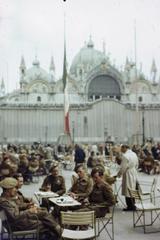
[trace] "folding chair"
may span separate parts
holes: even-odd
[[[114,212],[115,206],[113,206],[109,208],[109,213],[106,213],[106,215],[104,217],[96,218],[97,222],[98,230],[97,229],[98,233],[98,238],[103,230],[104,231],[105,231],[111,240],[114,240]]]
[[[143,198],[144,195],[144,197],[149,196],[151,203],[152,201],[155,205],[155,193],[157,182],[157,178],[153,178],[153,179],[152,183],[147,182],[143,182],[140,184],[138,184],[138,188]],[[142,187],[143,185],[150,186],[150,191],[143,191]]]
[[[160,205],[158,206],[155,205],[151,202],[144,202],[144,200],[143,200],[139,190],[136,190],[128,189],[130,194],[131,199],[135,199],[135,205],[136,209],[133,212],[133,227],[143,227],[144,233],[149,233],[158,232],[160,231],[160,227],[158,225],[158,228],[154,230],[150,230],[150,231],[147,230],[149,226],[153,226],[154,223],[159,221],[160,224]]]
[[[14,240],[22,240],[26,239],[27,240],[31,240],[36,239],[34,240],[39,240],[39,228],[33,230],[19,231],[12,231],[12,230],[8,222],[7,217],[4,210],[0,210],[0,214],[1,224],[1,231],[0,235],[1,237],[0,239],[3,240],[9,240],[7,239]],[[38,217],[37,220],[38,222]]]
[[[62,239],[96,239],[96,231],[95,212],[93,211],[80,212],[76,212],[66,211],[68,212],[61,211],[61,222],[63,230],[62,235]],[[83,228],[86,224],[87,228],[86,230],[80,230],[82,226]],[[73,228],[76,227],[76,230],[72,230],[71,228]]]

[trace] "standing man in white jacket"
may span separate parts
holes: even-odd
[[[129,193],[128,188],[136,190],[137,177],[138,159],[136,153],[131,150],[128,145],[122,145],[121,148],[122,156],[122,160],[120,165],[120,169],[118,173],[118,177],[122,176],[122,195],[126,196],[125,197],[127,208],[124,208],[123,211],[130,211],[135,210],[134,201],[135,203],[134,199],[131,198]]]

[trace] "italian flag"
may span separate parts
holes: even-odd
[[[64,54],[63,69],[63,84],[64,100],[64,133],[69,134],[70,134],[69,119],[69,102],[68,87],[67,75],[66,60],[66,44],[64,40]]]

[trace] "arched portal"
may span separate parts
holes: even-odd
[[[120,86],[119,85],[117,81],[112,77],[108,75],[99,75],[94,78],[91,81],[88,88],[88,99],[92,100],[94,96],[95,99],[101,98],[99,97],[106,98],[104,97],[116,98],[120,100],[121,96]]]

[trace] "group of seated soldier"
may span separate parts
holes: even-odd
[[[20,173],[16,173],[10,177],[6,177],[0,181],[0,185],[2,189],[2,193],[0,199],[0,208],[4,210],[7,216],[10,225],[13,230],[30,230],[35,228],[39,226],[40,233],[41,239],[59,239],[61,234],[61,228],[59,222],[61,209],[51,203],[51,202],[44,198],[41,206],[37,206],[32,198],[27,198],[19,191],[23,184],[23,175]],[[81,203],[81,205],[77,207],[70,207],[64,210],[80,211],[95,210],[96,217],[101,217],[105,215],[105,213],[109,211],[109,207],[115,204],[115,199],[113,191],[111,185],[105,181],[105,170],[100,166],[95,167],[92,169],[91,174],[88,174],[86,169],[83,164],[76,165],[75,171],[77,175],[72,181],[72,185],[67,193],[64,176],[59,175],[58,166],[56,163],[50,169],[49,175],[45,177],[45,178],[40,189],[42,191],[51,191],[56,193],[60,196],[64,194],[67,194]],[[51,208],[52,205],[53,211]]]
[[[94,151],[91,151],[89,158],[88,156],[87,165],[88,167],[92,168],[99,164],[104,165],[104,160],[102,154],[101,156],[99,152],[95,153]]]
[[[48,173],[47,165],[45,160],[45,149],[47,148],[40,149],[43,147],[36,149],[32,149],[31,146],[20,146],[22,145],[13,146],[9,144],[9,145],[2,149],[0,153],[0,180],[4,178],[5,177],[14,175],[17,172],[21,172],[23,176],[24,180],[25,183],[29,183],[32,182],[34,174],[35,175],[44,175]]]
[[[56,206],[46,198],[43,199],[40,206],[36,206],[34,200],[24,197],[20,190],[23,184],[23,181],[26,181],[26,166],[29,172],[38,167],[36,162],[40,162],[40,155],[24,152],[20,152],[16,163],[16,160],[14,160],[18,167],[19,168],[11,168],[13,172],[8,172],[3,175],[0,182],[3,191],[0,200],[1,209],[4,209],[7,215],[10,225],[13,230],[27,230],[35,228],[39,225],[41,235],[48,238],[59,238],[61,233],[61,228],[59,224],[60,214],[61,209]],[[69,190],[66,193],[66,186],[64,177],[59,174],[58,163],[57,161],[52,165],[39,190],[44,191],[51,191],[58,194],[60,196],[67,194],[81,203],[81,205],[77,207],[71,207],[64,210],[80,211],[84,211],[92,209],[95,210],[96,216],[99,217],[103,216],[109,210],[109,206],[115,205],[115,199],[111,184],[115,182],[116,178],[115,177],[111,177],[109,171],[103,166],[103,162],[100,161],[100,156],[96,154],[96,161],[90,174],[88,173],[84,164],[76,164],[75,170],[76,174],[72,179],[72,184]],[[33,162],[33,165],[28,166],[28,162]],[[38,219],[38,223],[35,218],[35,214]],[[8,160],[7,164],[9,165],[10,161]]]
[[[152,148],[151,146],[149,147],[146,145],[142,148],[143,147],[136,149],[135,145],[133,149],[137,154],[139,159],[139,170],[145,173],[150,174],[159,174],[160,172],[160,161],[159,159],[155,159],[155,155],[152,150]]]
[[[115,182],[115,177],[111,177],[105,170],[105,168],[99,165],[92,169],[91,174],[88,174],[86,168],[83,164],[79,164],[75,166],[75,171],[77,175],[73,175],[72,180],[72,187],[68,190],[67,194],[81,203],[80,208],[82,209],[87,206],[89,210],[92,203],[97,209],[110,206],[115,203],[115,199],[111,185],[111,184]],[[61,177],[58,172],[58,168],[55,164],[51,168],[50,175],[45,178],[40,190],[47,191],[52,191],[56,193],[60,196],[67,192],[66,191],[65,181],[62,175]],[[47,207],[48,211],[52,205],[46,198],[42,202],[42,206]],[[58,218],[59,210],[58,210],[54,208],[54,216]],[[98,218],[105,212],[103,211],[97,214]],[[72,210],[76,209],[80,207],[73,207]],[[97,180],[98,177],[98,182]]]
[[[9,223],[12,230],[15,231],[32,230],[38,228],[39,228],[40,234],[40,239],[49,239],[47,240],[55,239],[59,239],[61,234],[61,227],[56,221],[53,215],[49,213],[46,209],[41,208],[34,203],[32,199],[28,199],[25,197],[23,195],[19,190],[20,186],[22,186],[23,182],[23,178],[22,175],[18,175],[14,177],[7,177],[0,181],[0,185],[2,188],[2,193],[0,199],[0,209],[5,211]]]

